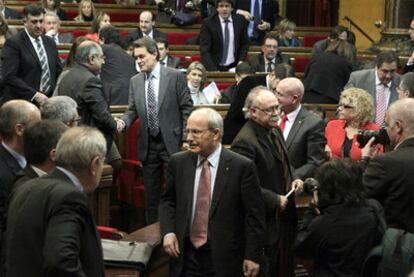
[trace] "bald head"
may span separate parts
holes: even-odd
[[[142,11],[139,18],[139,27],[143,33],[144,33],[147,35],[151,32],[155,23],[153,17],[152,13],[149,11]]]
[[[302,82],[297,78],[290,77],[284,79],[280,81],[277,87],[277,97],[281,106],[282,110],[287,114],[293,111],[298,108],[302,100],[304,93],[304,87]]]
[[[386,114],[385,122],[387,127],[387,132],[390,140],[391,146],[395,146],[403,142],[406,138],[414,136],[414,98],[404,98],[406,99],[401,99],[393,103],[389,108]]]

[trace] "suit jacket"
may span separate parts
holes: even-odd
[[[377,104],[376,101],[376,96],[375,69],[367,69],[363,70],[356,71],[351,73],[349,80],[345,87],[345,88],[354,87],[360,88],[365,90],[371,94],[373,98],[375,108]],[[392,103],[398,99],[398,95],[397,88],[400,82],[400,75],[396,74],[395,75],[390,87],[390,97],[388,102],[387,107]]]
[[[251,57],[248,61],[248,62],[253,69],[257,72],[266,72],[267,64],[265,64],[264,56],[262,52],[261,54],[257,54],[252,56]],[[291,64],[289,56],[285,54],[278,53],[275,58],[275,66],[281,63]]]
[[[178,58],[168,55],[167,63],[167,67],[179,69],[183,67],[182,64],[182,62],[180,58]]]
[[[224,120],[224,132],[222,140],[223,144],[231,144],[234,138],[246,122],[246,121],[242,108],[244,107],[245,101],[251,89],[259,85],[266,86],[266,75],[255,75],[246,77],[240,82],[235,91],[233,100],[231,104]]]
[[[192,110],[193,104],[184,75],[177,70],[158,65],[160,66],[160,76],[158,96],[158,118],[160,131],[168,153],[172,154],[180,151],[182,143],[186,139],[183,131],[185,130],[187,119]],[[145,161],[147,156],[149,133],[148,129],[145,87],[145,73],[140,73],[131,78],[130,83],[128,109],[122,117],[122,119],[125,123],[127,128],[139,117],[141,121],[139,132],[139,160]]]
[[[17,173],[15,178],[14,181],[13,190],[14,190],[19,187],[26,182],[32,179],[39,177],[39,176],[29,164],[27,164],[26,167]]]
[[[277,150],[270,136],[271,131],[263,127],[251,120],[247,121],[234,140],[231,147],[232,150],[250,159],[255,163],[259,178],[261,190],[266,210],[267,238],[267,244],[270,245],[274,244],[278,241],[280,234],[278,233],[280,221],[296,226],[297,222],[297,218],[294,197],[293,193],[289,198],[288,205],[277,220],[275,215],[280,203],[279,195],[285,195],[291,188],[291,183],[293,179],[293,168],[290,167],[287,149],[283,141],[283,136],[279,128],[273,129],[274,136],[278,136],[281,142],[283,154]],[[282,154],[286,158],[286,162],[289,169],[288,175],[286,180],[283,171],[283,159]]]
[[[75,64],[61,80],[58,90],[58,95],[65,95],[71,97],[77,102],[79,115],[82,117],[82,123],[91,126],[98,128],[103,134],[107,142],[107,149],[111,149],[113,138],[113,134],[116,132],[117,124],[110,113],[107,100],[104,94],[101,80],[85,66],[77,64]]]
[[[253,163],[244,157],[223,148],[220,157],[209,214],[208,231],[208,238],[211,248],[211,254],[216,272],[216,276],[224,277],[231,276],[243,276],[242,269],[243,259],[248,259],[259,263],[261,260],[264,242],[264,208],[257,177]],[[175,233],[178,240],[181,254],[179,258],[172,261],[171,276],[180,276],[186,253],[184,247],[184,242],[190,235],[195,174],[197,163],[197,155],[189,151],[185,151],[173,155],[170,160],[168,172],[167,187],[161,198],[161,202],[159,208],[161,232],[162,237],[168,233]]]
[[[13,9],[6,7],[4,9],[4,18],[7,19],[22,19],[22,18],[19,12]]]
[[[315,171],[325,160],[325,153],[324,149],[326,142],[324,131],[325,123],[321,118],[307,111],[302,107],[299,112],[286,139],[286,144],[289,156],[289,159],[294,169],[295,176],[303,180],[314,175]]]
[[[279,12],[279,5],[277,1],[271,0],[263,0],[261,9],[262,13],[261,16],[261,20],[270,23],[270,28],[268,31],[270,31],[274,29],[276,17],[278,16]],[[236,1],[235,8],[235,10],[241,9],[250,12],[251,10],[251,1],[249,0],[238,0],[240,1]],[[261,43],[266,33],[266,31],[257,30],[259,31],[259,37],[254,40]]]
[[[414,64],[410,64],[410,65],[405,64],[403,70],[403,74],[405,74],[405,73],[414,71]]]
[[[131,39],[133,41],[143,37],[143,34],[139,27],[128,32],[127,39]],[[154,40],[158,38],[167,39],[167,35],[165,33],[161,32],[154,28],[153,29],[153,38]]]
[[[223,35],[220,20],[218,14],[212,16],[203,20],[200,31],[200,45],[201,61],[208,71],[217,71],[223,54]],[[249,45],[247,34],[247,21],[241,16],[236,14],[232,14],[233,26],[234,31],[235,63],[236,64],[240,61],[245,60],[248,51]]]
[[[39,58],[25,30],[23,30],[14,36],[6,40],[2,52],[2,63],[5,88],[5,101],[12,99],[24,99],[30,101],[38,90],[40,92],[41,76],[42,72]],[[44,35],[41,36],[47,56],[51,80],[51,86],[49,91],[44,93],[51,95],[56,84],[56,81],[62,69],[56,45],[52,39]]]
[[[6,266],[7,276],[95,276],[104,277],[102,250],[99,236],[97,232],[95,223],[88,206],[88,198],[86,194],[80,191],[62,171],[57,169],[50,174],[32,180],[15,190],[12,196],[7,217],[6,242]],[[22,267],[22,260],[26,261]]]
[[[129,55],[117,44],[106,44],[102,46],[103,52],[105,56],[105,64],[102,65],[102,69],[100,75],[107,100],[109,105],[128,105],[129,86],[129,82],[132,77],[137,74],[137,72],[134,59]]]
[[[388,227],[400,228],[409,232],[414,233],[414,201],[414,187],[412,181],[414,177],[414,138],[409,138],[403,142],[394,150],[375,157],[368,165],[363,176],[363,181],[367,197],[376,199],[381,203],[384,208],[384,212]]]
[[[72,34],[70,33],[58,33],[58,38],[59,44],[65,44],[72,43],[74,39]]]

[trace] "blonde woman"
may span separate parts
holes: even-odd
[[[191,96],[194,105],[208,104],[212,104],[207,98],[203,92],[204,85],[206,81],[207,77],[207,72],[205,68],[201,62],[195,61],[188,66],[187,71],[187,84],[190,91]]]
[[[90,0],[82,0],[79,4],[79,11],[78,16],[74,18],[74,21],[79,22],[92,22],[94,19],[96,15],[96,11],[93,2]]]
[[[288,19],[283,19],[278,26],[278,46],[281,47],[299,47],[301,46],[301,42],[295,37],[295,33],[296,23]]]

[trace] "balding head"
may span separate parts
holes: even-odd
[[[147,35],[151,32],[155,24],[154,18],[151,12],[149,11],[142,11],[139,18],[139,27],[142,32]]]
[[[406,138],[414,136],[414,98],[404,98],[406,99],[401,99],[393,103],[389,108],[386,115],[385,121],[387,128],[387,132],[392,146],[396,146],[405,140]]]
[[[283,111],[287,114],[293,111],[298,108],[302,100],[304,93],[304,87],[302,82],[297,78],[289,77],[291,78],[286,78],[282,80],[278,83],[277,90],[277,97]]]

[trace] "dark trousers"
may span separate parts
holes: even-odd
[[[189,238],[185,240],[184,249],[184,263],[182,272],[180,276],[183,277],[202,277],[215,276],[214,264],[213,264],[210,245],[208,242],[204,245],[197,249],[193,246]]]
[[[146,221],[147,225],[152,224],[158,221],[158,208],[164,180],[166,167],[169,160],[169,156],[162,138],[160,133],[155,137],[150,136],[149,138],[147,159],[143,163],[143,177],[145,192],[145,210]]]

